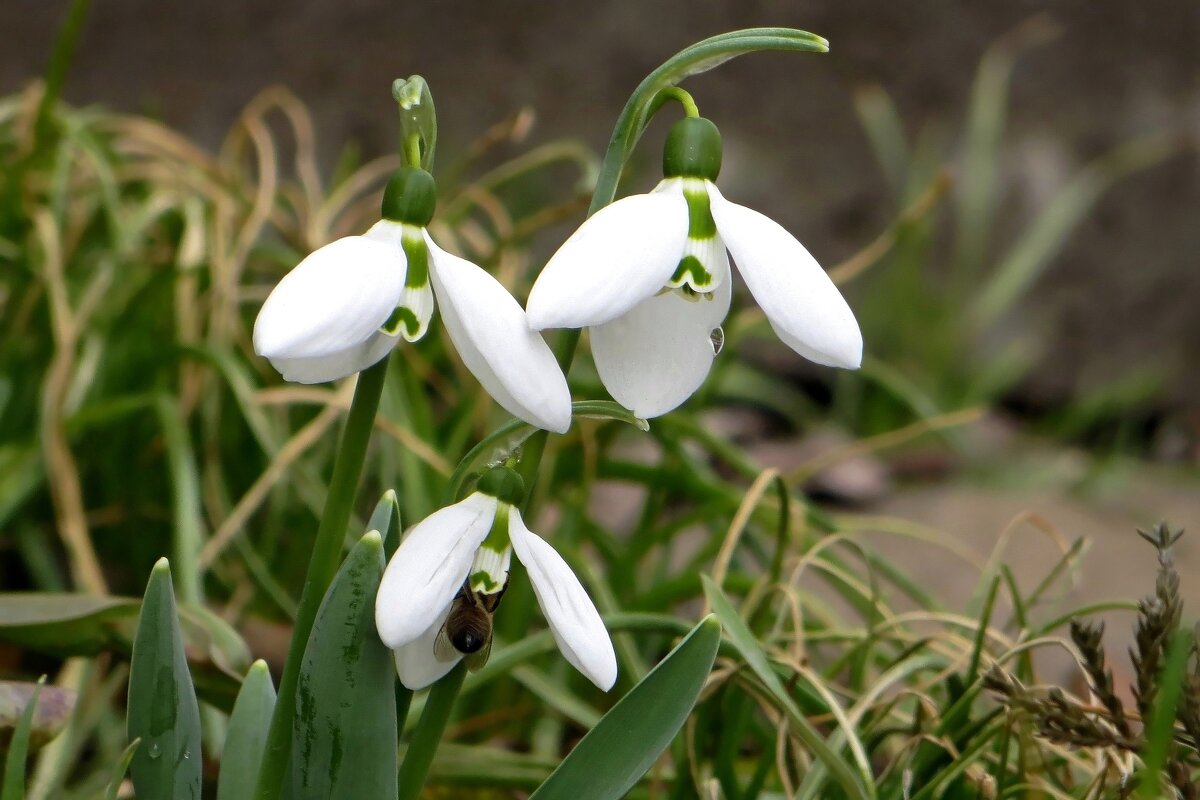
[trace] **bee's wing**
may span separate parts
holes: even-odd
[[[470,671],[475,672],[479,671],[488,661],[492,647],[493,638],[490,631],[482,647],[474,653],[463,657]]]
[[[435,639],[434,646],[434,655],[437,660],[443,662],[448,662],[456,660],[462,655],[452,643],[447,633],[445,624],[442,625]]]

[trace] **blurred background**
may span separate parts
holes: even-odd
[[[570,139],[601,155],[617,115],[639,79],[682,46],[720,31],[756,25],[792,26],[819,33],[832,42],[829,55],[756,54],[736,60],[685,84],[725,136],[724,194],[777,219],[839,276],[865,330],[868,359],[859,375],[830,375],[755,337],[751,310],[743,343],[722,358],[703,424],[743,445],[756,462],[803,474],[810,492],[836,505],[927,525],[984,554],[1003,541],[1017,571],[1039,573],[1076,536],[1092,538],[1083,595],[1136,596],[1149,587],[1154,566],[1132,529],[1164,518],[1193,529],[1200,518],[1200,158],[1200,5],[1189,0],[1038,2],[770,2],[708,3],[382,2],[375,0],[198,3],[104,0],[90,10],[61,93],[68,105],[149,117],[211,154],[220,151],[248,104],[268,86],[285,86],[310,112],[316,165],[327,183],[341,169],[393,152],[397,128],[390,81],[419,72],[434,89],[440,123],[439,166],[453,170],[484,147],[493,162]],[[28,0],[0,3],[0,92],[16,103],[44,73],[66,4]],[[40,471],[15,455],[39,417],[18,382],[45,375],[29,316],[16,323],[19,292],[12,283],[3,297],[6,408],[0,408],[9,481]],[[85,478],[82,502],[102,553],[123,552],[105,533],[142,517],[162,526],[171,512],[146,494],[138,503]],[[2,504],[12,530],[47,531],[62,508],[38,481]],[[578,204],[528,234],[526,266],[533,270],[583,215]],[[650,128],[625,178],[625,192],[645,191],[654,184],[665,122]],[[213,528],[263,465],[227,468],[231,497],[204,500]],[[7,540],[25,555],[6,560],[8,581],[28,586],[41,557],[21,533]],[[295,253],[247,274],[246,315]],[[1185,591],[1195,597],[1200,561],[1193,536],[1179,544]],[[129,572],[109,569],[126,591],[138,591],[155,546],[147,544]],[[909,566],[953,595],[954,573],[919,557]],[[131,449],[143,470],[163,455],[145,442]],[[94,433],[73,440],[75,448],[117,444]],[[29,268],[10,245],[2,270]],[[536,197],[553,176],[531,179],[521,191]],[[198,450],[228,446],[225,430]]]

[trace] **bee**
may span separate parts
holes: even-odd
[[[466,660],[468,668],[474,672],[482,668],[489,658],[492,645],[493,631],[492,618],[507,587],[507,583],[497,592],[489,594],[473,590],[468,579],[458,591],[451,604],[447,619],[439,631],[434,643],[434,656],[441,661],[450,661],[462,656]]]

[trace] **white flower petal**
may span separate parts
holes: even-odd
[[[571,419],[571,399],[566,380],[550,349],[540,335],[530,329],[524,312],[516,301],[495,278],[473,263],[442,250],[427,236],[433,285],[448,333],[464,363],[496,401],[511,414],[543,429],[563,433],[569,428]]]
[[[851,310],[824,270],[799,242],[781,226],[760,213],[725,200],[715,186],[710,185],[711,209],[720,234],[732,254],[740,273],[780,339],[801,355],[817,363],[846,368],[857,368],[861,363],[863,342],[859,327]]]
[[[346,355],[369,340],[389,317],[402,294],[406,271],[403,253],[385,244],[360,236],[341,238],[313,252],[284,277],[267,298],[256,320],[253,337],[255,352],[272,360],[294,361]],[[349,374],[362,367],[358,366],[315,380],[329,380]],[[336,360],[313,373],[336,371]],[[368,347],[374,355],[378,350]]]
[[[400,338],[376,331],[363,343],[330,355],[304,358],[269,358],[270,362],[286,381],[311,384],[335,380],[366,369],[388,355]]]
[[[699,388],[710,370],[715,354],[710,334],[727,315],[730,306],[731,282],[724,279],[711,294],[689,299],[675,290],[647,299],[618,319],[590,329],[592,353],[602,382],[616,401],[644,419],[662,415],[677,407]]]
[[[476,492],[457,504],[439,510],[415,526],[404,538],[385,570],[376,599],[376,625],[381,640],[390,648],[394,649],[415,640],[446,612],[467,576],[477,549],[486,537],[494,520],[498,505],[495,498]]]
[[[681,190],[676,186],[674,190],[629,196],[603,208],[584,222],[553,256],[539,275],[530,293],[527,305],[530,323],[536,331],[549,328],[576,328],[605,323],[619,316],[663,287],[675,270],[683,253],[688,227],[688,209]]]
[[[560,651],[571,664],[603,691],[607,691],[615,684],[617,667],[614,649],[601,617],[578,579],[560,555],[546,542],[525,526],[517,509],[513,507],[510,511],[509,533],[512,544],[518,558],[526,568],[536,596]]]
[[[448,609],[440,615],[431,627],[414,640],[394,650],[394,656],[398,675],[401,683],[407,688],[414,691],[427,687],[445,675],[461,660],[461,656],[447,661],[441,661],[434,655],[434,645],[438,634],[448,615]]]

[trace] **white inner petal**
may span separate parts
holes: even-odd
[[[435,656],[434,647],[439,632],[446,620],[450,610],[446,609],[429,628],[412,641],[394,650],[394,657],[399,678],[402,684],[407,688],[414,691],[427,687],[445,675],[457,664],[461,657],[442,661]]]
[[[688,296],[684,290],[668,291],[644,301],[619,319],[590,329],[592,352],[602,382],[616,401],[644,419],[659,416],[679,406],[699,388],[710,370],[714,356],[711,334],[727,314],[730,306],[730,281],[725,280],[713,293]]]

